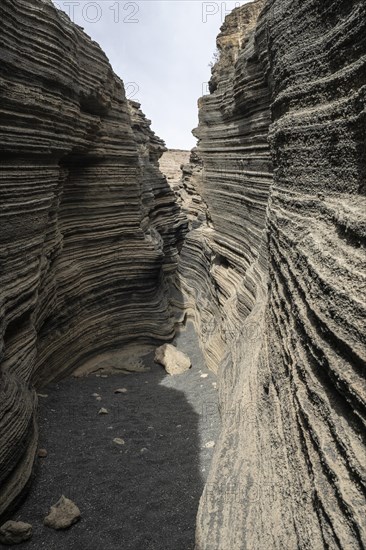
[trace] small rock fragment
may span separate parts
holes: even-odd
[[[215,441],[210,441],[205,444],[205,448],[213,448],[215,445]]]
[[[187,370],[191,367],[191,362],[187,355],[178,350],[177,348],[170,344],[165,344],[156,349],[155,354],[154,361],[164,366],[167,373],[173,375],[181,374]]]
[[[143,448],[139,451],[142,453],[144,453],[148,451],[148,449],[144,447],[145,448]]]
[[[127,393],[128,390],[125,388],[118,388],[120,389],[116,389],[114,392],[115,394],[126,393]]]
[[[97,397],[96,398],[97,401],[101,401],[103,399],[99,396]]]
[[[203,378],[207,378],[208,376],[208,375],[206,372],[205,374],[201,374],[201,376],[199,377]]]
[[[94,393],[93,392],[92,397],[100,397],[100,394],[96,393]]]
[[[0,543],[7,545],[19,544],[20,543],[30,539],[32,535],[32,525],[23,522],[11,521],[6,521],[0,528]]]
[[[38,452],[38,457],[41,458],[46,458],[48,454],[46,449],[39,449]]]
[[[105,408],[101,408],[98,412],[99,415],[104,415],[109,414],[108,410]]]
[[[119,445],[124,445],[125,443],[125,441],[121,438],[115,438],[114,437],[113,442]]]
[[[62,495],[58,502],[51,507],[49,514],[44,520],[44,525],[52,528],[57,530],[61,529],[65,529],[69,527],[75,523],[79,520],[81,516],[79,508],[69,499]]]
[[[38,393],[38,395],[37,393],[38,397],[45,398],[49,397],[47,396],[49,395],[45,394]]]

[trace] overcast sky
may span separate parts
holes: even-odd
[[[85,32],[100,45],[107,55],[114,70],[124,81],[128,98],[141,102],[143,111],[152,122],[152,128],[167,144],[169,148],[191,149],[197,142],[190,132],[198,123],[197,101],[200,96],[207,92],[207,83],[210,77],[209,65],[216,48],[216,38],[226,14],[246,1],[209,2],[197,0],[138,0],[131,2],[123,0],[100,0],[96,2],[85,0],[53,0],[56,5],[70,15],[75,22],[84,28]]]

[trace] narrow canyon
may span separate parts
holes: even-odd
[[[198,100],[199,124],[193,132],[198,144],[191,152],[167,149],[136,101],[127,99],[123,81],[116,75],[101,48],[49,0],[2,0],[0,7],[0,155],[0,526],[13,518],[28,521],[34,492],[45,515],[53,503],[51,493],[44,503],[38,483],[45,471],[38,465],[40,441],[53,432],[55,470],[49,470],[48,486],[63,467],[55,438],[61,441],[71,420],[64,404],[70,402],[79,412],[89,406],[81,395],[112,393],[120,385],[128,395],[117,402],[124,423],[148,418],[146,429],[159,425],[164,441],[150,435],[151,450],[142,436],[138,452],[158,452],[147,464],[138,455],[105,455],[100,441],[88,450],[88,476],[99,475],[92,467],[92,455],[104,456],[99,469],[114,479],[127,478],[131,461],[139,464],[141,486],[129,485],[136,517],[147,513],[137,507],[150,502],[149,479],[161,471],[151,492],[165,488],[170,509],[177,505],[175,537],[166,532],[152,539],[134,538],[134,525],[119,525],[117,497],[107,490],[105,497],[114,513],[95,508],[96,517],[110,514],[101,544],[90,523],[81,543],[75,526],[43,547],[41,530],[32,548],[174,550],[361,549],[366,547],[365,367],[366,363],[366,5],[364,0],[256,0],[234,9],[226,17],[216,41],[218,52],[207,94]],[[170,378],[153,360],[155,348],[172,343],[192,360],[192,369]],[[151,529],[166,520],[162,505],[151,518]],[[126,535],[118,543],[108,535],[119,527]],[[196,425],[182,439],[173,435],[191,423]],[[192,500],[179,488],[183,478],[187,481]],[[174,465],[174,477],[163,469],[162,460]],[[86,525],[79,496],[81,523]],[[167,459],[166,448],[177,444]],[[57,499],[68,488],[58,487]]]

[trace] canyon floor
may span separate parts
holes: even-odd
[[[215,375],[206,369],[192,325],[188,324],[188,328],[175,339],[175,345],[190,356],[193,367],[182,375],[171,377],[166,374],[163,368],[153,363],[153,352],[143,358],[144,365],[151,367],[149,372],[101,377],[94,374],[83,378],[69,378],[42,389],[39,399],[40,447],[47,449],[48,457],[38,460],[35,477],[29,496],[13,519],[29,522],[33,525],[33,538],[23,546],[28,549],[67,550],[85,549],[92,550],[110,549],[151,550],[188,550],[194,547],[195,521],[199,500],[208,471],[219,426]],[[66,531],[55,531],[44,526],[43,521],[50,507],[63,494],[73,500],[81,510],[82,520]],[[108,415],[97,414],[102,407],[108,409]],[[114,438],[121,438],[125,444],[115,444]],[[125,389],[124,393],[114,394],[115,389]],[[100,394],[100,401],[92,394]]]

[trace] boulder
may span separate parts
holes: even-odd
[[[170,344],[165,344],[156,349],[154,358],[155,362],[162,365],[165,369],[168,374],[173,375],[181,374],[187,370],[191,367],[191,362],[188,356],[179,350],[174,346]]]

